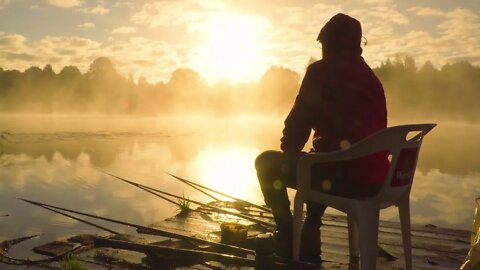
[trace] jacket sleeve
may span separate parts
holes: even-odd
[[[294,104],[290,112],[284,122],[283,136],[281,139],[281,143],[280,147],[282,151],[293,154],[301,152],[310,135],[313,126],[314,102],[318,104],[319,100],[313,96],[315,96],[315,89],[316,79],[310,66],[306,73]]]

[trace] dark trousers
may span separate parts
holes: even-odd
[[[296,188],[296,169],[299,158],[306,153],[300,153],[297,155],[290,155],[283,152],[270,150],[264,152],[257,157],[255,164],[260,185],[266,203],[272,210],[278,230],[287,232],[292,230],[292,214],[290,210],[290,203],[287,193],[287,188]],[[349,179],[348,173],[351,163],[347,162],[334,163],[318,164],[312,168],[312,188],[335,195],[347,197],[370,196],[374,195],[379,192],[381,185],[372,185],[360,184]],[[306,201],[307,211],[304,225],[314,229],[319,229],[321,225],[321,218],[325,211],[326,206],[319,204]]]
[[[258,178],[266,205],[271,208],[279,231],[288,232],[292,230],[292,214],[290,210],[290,202],[287,193],[287,188],[296,188],[296,168],[298,160],[302,154],[292,156],[283,152],[270,150],[264,152],[257,157],[255,163]],[[305,222],[315,228],[320,228],[321,222],[321,218],[326,208],[325,206],[319,204],[307,203],[307,213]]]

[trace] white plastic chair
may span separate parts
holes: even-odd
[[[400,219],[406,266],[407,270],[412,270],[409,197],[421,143],[424,137],[437,124],[415,124],[390,127],[377,132],[354,144],[345,150],[325,153],[309,153],[299,159],[297,170],[297,190],[294,201],[293,242],[293,252],[294,260],[298,260],[300,247],[302,223],[303,205],[306,200],[316,202],[334,208],[347,214],[348,218],[349,244],[350,257],[358,257],[360,250],[360,266],[362,270],[369,270],[376,269],[377,245],[378,238],[379,216],[380,210],[394,205],[399,208]],[[311,166],[317,163],[350,160],[376,153],[381,151],[388,151],[391,156],[389,169],[384,183],[379,193],[375,197],[357,198],[348,198],[336,196],[311,189]],[[405,162],[406,158],[410,162]]]

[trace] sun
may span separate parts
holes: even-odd
[[[229,13],[217,13],[210,16],[208,20],[202,28],[204,35],[204,41],[200,46],[194,64],[195,68],[210,82],[225,80],[232,82],[244,82],[253,81],[259,78],[265,69],[265,58],[263,53],[265,32],[268,24],[264,19],[255,16]]]

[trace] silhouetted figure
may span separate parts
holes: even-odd
[[[318,152],[327,152],[343,149],[373,133],[386,127],[387,123],[387,114],[383,86],[361,56],[362,52],[361,44],[362,32],[360,22],[344,14],[337,14],[330,19],[321,30],[318,39],[322,46],[323,59],[309,65],[294,104],[285,121],[280,151],[266,151],[257,157],[255,166],[266,204],[272,209],[277,228],[275,236],[277,255],[289,258],[292,256],[292,216],[286,187],[296,188],[296,168],[298,159],[305,153],[301,152],[313,128],[314,132],[313,148]],[[374,195],[379,191],[389,163],[385,152],[348,162],[323,164],[313,168],[312,187],[333,194],[349,197]],[[321,219],[326,207],[322,205],[307,202],[307,214],[302,232],[302,239],[300,259],[321,264],[320,231]]]

